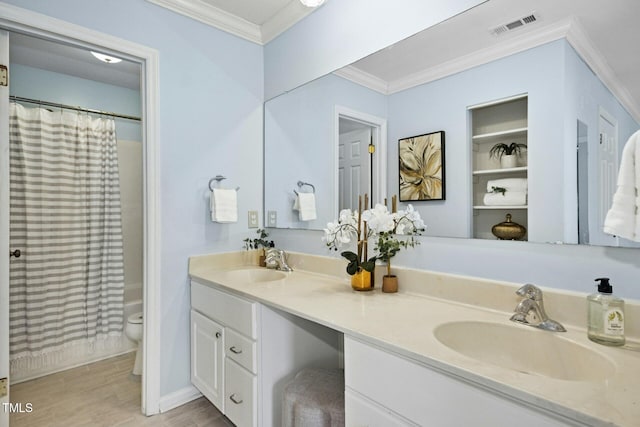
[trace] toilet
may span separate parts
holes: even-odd
[[[136,356],[132,374],[135,375],[142,375],[142,350],[143,328],[143,312],[139,312],[133,314],[128,317],[125,332],[128,338],[138,343],[136,352]]]

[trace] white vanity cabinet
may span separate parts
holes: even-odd
[[[256,303],[238,297],[229,293],[192,281],[191,290],[191,379],[194,386],[238,427],[257,426],[257,359],[256,344],[257,334]]]
[[[306,367],[335,368],[339,366],[342,334],[321,325],[235,295],[218,287],[191,281],[191,376],[193,385],[238,427],[251,426],[278,427],[282,425],[281,403],[284,388],[297,372]]]
[[[346,390],[345,407],[346,425],[352,427],[380,427],[392,425],[405,426],[424,426],[428,425],[456,427],[466,425],[494,426],[555,427],[573,425],[580,425],[567,420],[562,420],[551,415],[523,405],[506,397],[459,380],[443,373],[372,345],[345,336],[344,350],[345,358],[345,382]]]

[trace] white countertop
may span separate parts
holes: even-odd
[[[571,326],[570,319],[556,317],[547,304],[549,316],[564,323],[568,330],[559,337],[593,350],[613,362],[616,368],[613,375],[602,381],[570,381],[523,373],[469,358],[447,347],[434,337],[434,328],[446,322],[467,321],[500,323],[548,334],[552,333],[509,322],[510,310],[500,310],[496,300],[508,295],[502,305],[514,307],[516,299],[511,294],[517,285],[416,270],[396,271],[400,279],[400,287],[410,290],[387,295],[380,291],[381,280],[377,280],[377,289],[370,292],[356,292],[351,289],[347,275],[340,276],[345,264],[336,259],[299,254],[290,254],[290,264],[295,268],[281,280],[258,283],[247,283],[232,279],[228,272],[255,263],[255,254],[238,252],[190,258],[189,273],[191,278],[203,284],[219,287],[320,324],[381,347],[451,376],[458,377],[492,391],[562,415],[590,425],[640,426],[640,345],[632,340],[623,348],[607,347],[588,341],[584,328]],[[442,289],[455,289],[466,280],[470,289],[466,294],[482,295],[488,303],[480,307],[475,296],[471,305],[466,297],[445,299],[432,295],[442,295]],[[580,297],[576,295],[561,295],[557,301]],[[634,315],[638,309],[633,303],[629,309]],[[424,288],[425,292],[415,291]]]

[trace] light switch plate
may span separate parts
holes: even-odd
[[[251,211],[248,211],[248,228],[258,228],[259,224],[258,219],[258,211],[253,210],[249,210]]]
[[[267,218],[267,227],[276,227],[277,225],[277,211],[268,211]]]

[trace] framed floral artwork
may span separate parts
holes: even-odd
[[[421,135],[400,139],[398,148],[399,158],[399,193],[401,202],[414,201],[422,201],[445,200],[445,131],[439,131]]]

